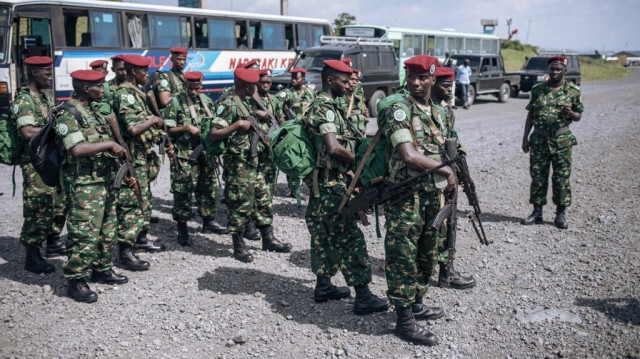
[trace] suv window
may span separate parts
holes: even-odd
[[[341,53],[329,53],[325,52],[311,53],[308,52],[304,54],[304,58],[300,59],[299,63],[295,66],[304,68],[310,70],[321,71],[324,65],[321,61],[328,60],[341,60]]]
[[[364,61],[363,67],[366,69],[377,69],[379,66],[378,52],[370,52],[366,53],[366,52],[362,54]]]
[[[395,61],[396,57],[395,54],[391,52],[381,52],[380,55],[380,63],[381,67],[388,67],[393,66],[397,63]]]

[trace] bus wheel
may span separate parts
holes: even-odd
[[[369,109],[370,117],[377,117],[377,106],[380,101],[386,97],[386,94],[381,90],[376,90],[372,95],[370,99],[369,100]]]

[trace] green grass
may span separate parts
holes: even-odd
[[[525,62],[525,57],[528,56],[530,57],[536,54],[535,50],[531,48],[526,48],[523,50],[519,50],[508,48],[500,50],[504,60],[505,71],[509,72],[520,71]]]
[[[610,80],[623,78],[628,75],[627,69],[621,65],[609,62],[599,59],[594,59],[587,57],[580,56],[581,68],[582,81]]]

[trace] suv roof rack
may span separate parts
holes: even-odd
[[[393,41],[380,38],[349,37],[347,36],[321,36],[320,39],[321,44],[326,45],[352,45],[375,46],[394,46]]]

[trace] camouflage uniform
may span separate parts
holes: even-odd
[[[169,92],[172,98],[179,94],[186,93],[186,87],[185,80],[182,73],[172,68],[171,70],[167,71],[161,72],[157,78],[156,87],[158,94],[162,92]]]
[[[531,98],[526,110],[533,112],[533,125],[534,129],[529,138],[530,148],[530,172],[532,180],[530,191],[530,204],[542,206],[547,203],[547,191],[550,165],[553,167],[552,184],[552,201],[558,206],[568,207],[571,203],[571,192],[570,183],[572,146],[577,145],[577,140],[569,129],[571,119],[559,113],[565,105],[569,105],[574,112],[582,113],[584,109],[582,102],[579,88],[574,84],[564,81],[561,87],[554,90],[550,88],[547,81],[534,85],[531,94]]]
[[[172,162],[170,166],[171,172],[171,189],[174,199],[172,214],[174,220],[178,222],[186,222],[192,217],[192,193],[195,193],[199,215],[203,218],[214,218],[217,212],[216,199],[218,188],[217,179],[212,158],[204,154],[199,157],[196,163],[192,163],[188,160],[194,149],[201,143],[200,136],[192,137],[189,132],[185,131],[178,137],[173,139],[174,149],[180,168],[176,168]],[[165,110],[165,122],[168,128],[192,125],[201,128],[203,117],[212,117],[213,101],[201,93],[195,100],[182,93],[173,98]],[[193,116],[189,107],[191,102],[193,109]]]
[[[424,189],[410,197],[390,206],[385,210],[387,231],[385,239],[386,267],[386,275],[388,286],[388,297],[396,307],[406,308],[425,295],[429,284],[429,280],[436,262],[436,244],[441,234],[430,227],[442,204],[442,190],[446,185],[446,177],[436,173],[431,178]],[[429,99],[430,111],[418,105],[410,95],[395,94],[397,101],[385,109],[380,122],[384,125],[384,133],[391,141],[393,148],[389,162],[389,172],[386,179],[391,183],[396,183],[419,173],[406,165],[400,158],[395,148],[400,144],[407,142],[412,143],[415,148],[430,158],[442,163],[441,152],[444,148],[444,138],[451,135],[445,123],[444,110]]]
[[[260,162],[265,164],[260,167],[265,171],[264,176],[270,189],[272,198],[275,193],[275,188],[277,180],[277,168],[270,158],[268,151],[265,151],[261,157]],[[267,94],[267,97],[262,97],[262,100],[265,106],[274,116],[277,121],[284,116],[283,111],[282,102],[277,99],[274,95]],[[258,109],[257,104],[254,104],[254,111]]]
[[[347,187],[345,173],[353,167],[353,163],[345,163],[329,156],[323,142],[322,136],[327,133],[335,133],[339,143],[352,153],[355,151],[355,137],[343,118],[336,102],[326,92],[320,92],[310,106],[303,121],[304,126],[312,141],[316,144],[317,160],[317,168],[305,179],[305,183],[312,191],[309,200],[305,217],[306,223],[311,236],[311,269],[318,276],[331,277],[341,270],[348,286],[364,285],[371,282],[371,266],[367,251],[364,235],[357,225],[355,216],[344,225],[336,226],[333,232],[328,233],[322,221],[323,213],[336,210]]]
[[[78,123],[74,115],[67,111],[61,111],[55,120],[56,133],[67,153],[64,177],[65,185],[69,190],[71,206],[69,214],[67,247],[70,251],[69,258],[63,265],[64,277],[68,279],[79,279],[89,276],[93,270],[103,272],[111,269],[115,245],[116,210],[115,203],[116,191],[111,187],[116,163],[110,154],[103,152],[86,157],[75,158],[71,154],[71,149],[79,143],[96,143],[114,140],[113,134],[100,109],[100,102],[87,109],[74,99],[68,102],[75,106],[82,116],[82,124]]]
[[[227,146],[223,159],[224,169],[225,195],[228,212],[228,232],[233,235],[243,233],[249,220],[253,219],[258,227],[269,226],[273,221],[272,194],[265,175],[272,166],[271,162],[263,161],[269,158],[269,150],[260,140],[257,145],[258,155],[251,158],[250,145],[254,131],[251,129],[245,132],[241,131],[234,131],[226,140]],[[248,97],[242,101],[234,92],[230,92],[227,98],[216,108],[216,116],[213,120],[212,125],[220,128],[224,128],[236,122],[246,115],[251,114],[260,122],[264,131],[268,133],[269,125],[269,120],[262,120],[249,111],[254,108],[253,100]]]
[[[68,200],[66,194],[61,188],[50,187],[44,184],[31,163],[28,152],[24,150],[20,159],[20,165],[23,177],[23,214],[24,220],[20,237],[21,243],[26,246],[40,246],[47,238],[60,235],[65,223],[68,206]],[[9,116],[9,121],[15,121],[19,134],[21,128],[25,126],[41,127],[45,125],[48,111],[54,104],[54,100],[44,93],[33,94],[28,86],[20,89],[13,103]]]
[[[109,104],[111,107],[113,104],[114,96],[117,89],[124,81],[120,82],[117,81],[117,78],[114,77],[114,78],[108,81],[103,84],[104,90],[104,96],[102,102],[105,103]]]
[[[130,245],[134,244],[140,232],[149,228],[149,221],[152,210],[152,197],[150,189],[149,171],[151,166],[150,161],[157,161],[157,156],[152,149],[156,136],[160,132],[152,128],[134,137],[129,136],[129,131],[134,125],[147,120],[153,115],[146,104],[146,95],[138,88],[130,82],[126,81],[117,89],[114,98],[114,112],[118,119],[120,130],[131,151],[140,186],[143,202],[143,209],[140,208],[135,195],[128,186],[122,186],[118,194],[117,205],[117,215],[118,219],[117,234],[118,242]]]
[[[336,99],[336,101],[341,111],[342,118],[348,118],[359,130],[363,135],[366,133],[366,129],[368,118],[364,115],[366,103],[365,102],[363,93],[361,94],[354,92],[353,96],[342,96]],[[353,97],[353,103],[350,110],[350,104]]]

